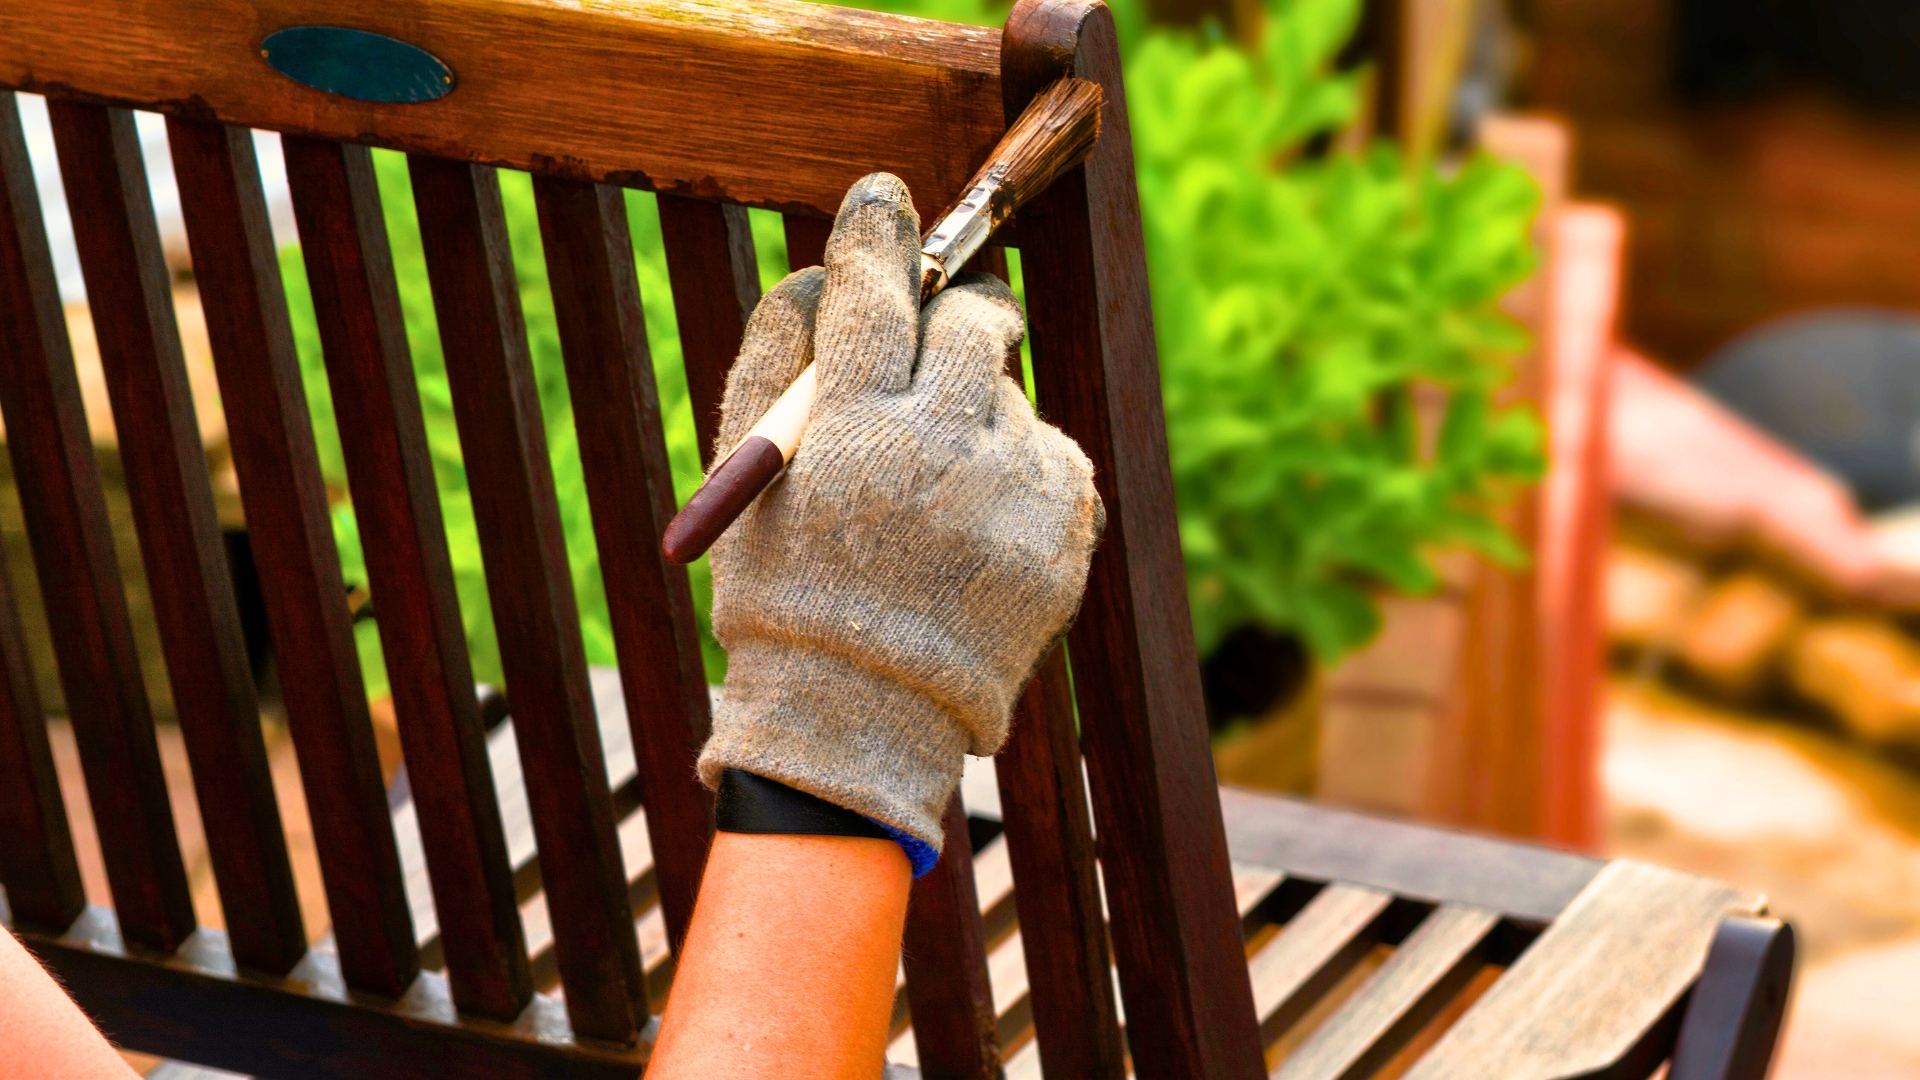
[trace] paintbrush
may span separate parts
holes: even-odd
[[[920,302],[923,306],[936,295],[1012,213],[1088,157],[1099,134],[1102,91],[1096,83],[1071,77],[1059,80],[1038,94],[1003,136],[958,199],[924,236],[921,254]],[[723,460],[666,527],[662,550],[670,561],[684,565],[701,556],[785,466],[799,446],[817,390],[816,371],[810,363]]]

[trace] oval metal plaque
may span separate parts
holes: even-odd
[[[436,57],[412,44],[368,31],[328,26],[300,26],[278,30],[261,43],[262,56],[280,73],[311,88],[359,100],[382,103],[418,103],[438,99],[453,90],[451,70]]]

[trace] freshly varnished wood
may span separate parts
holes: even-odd
[[[747,210],[742,206],[663,194],[657,200],[664,252],[670,279],[690,399],[703,465],[710,465],[714,455],[726,376],[740,348],[747,322],[761,295],[758,266]]]
[[[1164,426],[1142,420],[1161,416],[1158,373],[1129,131],[1112,18],[1104,6],[1079,0],[1024,0],[1010,14],[1003,40],[1003,103],[1009,123],[1045,85],[1068,73],[1097,82],[1107,95],[1101,137],[1088,161],[1036,199],[1020,224],[1035,377],[1041,408],[1089,453],[1108,524],[1070,640],[1098,833],[1134,1066],[1141,1076],[1186,1075],[1251,1080],[1264,1072],[1258,1026],[1246,973],[1187,607]]]
[[[1483,949],[1501,917],[1494,911],[1446,904],[1429,914],[1377,972],[1273,1074],[1276,1080],[1357,1080],[1370,1075],[1388,1060],[1463,987],[1480,968]]]
[[[8,93],[0,122],[0,180],[5,183],[4,234],[0,236],[0,398],[24,517],[43,594],[63,600],[46,606],[51,636],[114,900],[128,942],[169,953],[194,930],[194,916],[112,542],[105,504],[16,103]]]
[[[1038,1045],[1049,1070],[1058,1076],[1119,1079],[1127,1070],[1115,1006],[1109,955],[1069,677],[1064,648],[1056,644],[1025,691],[1015,712],[1007,743],[995,760],[1004,817],[1006,848],[1015,879],[1014,901],[1018,911]]]
[[[710,795],[695,777],[694,763],[710,729],[710,701],[686,571],[662,558],[659,540],[676,507],[622,193],[608,186],[536,177],[535,191],[549,276],[618,658],[629,725],[669,937],[676,952],[689,924],[712,830]]]
[[[518,1015],[532,994],[524,940],[478,711],[411,359],[405,337],[387,237],[369,153],[364,147],[293,137],[283,139],[290,185],[384,651],[419,820],[453,998],[462,1010],[506,1022]]]
[[[1793,928],[1780,920],[1732,916],[1720,923],[1699,980],[1690,995],[1668,1073],[1669,1080],[1765,1080],[1788,1002],[1796,947]]]
[[[170,286],[133,115],[125,110],[55,100],[49,108],[136,527],[176,709],[189,758],[224,917],[236,959],[244,966],[281,975],[306,952],[305,936],[260,724],[260,716],[174,313]]]
[[[649,1010],[617,839],[558,505],[496,172],[489,167],[416,156],[409,161],[415,200],[507,686],[548,904],[552,912],[557,962],[575,1032],[614,1043],[629,1042]]]
[[[1219,797],[1234,858],[1258,865],[1287,868],[1291,874],[1318,880],[1362,882],[1409,898],[1434,903],[1450,902],[1497,909],[1516,921],[1536,928],[1552,921],[1590,883],[1605,864],[1601,860],[1450,831],[1395,822],[1231,787],[1220,789]]]
[[[0,878],[13,918],[21,924],[49,930],[62,930],[85,908],[85,898],[47,734],[46,721],[7,571],[0,567]],[[0,307],[0,373],[15,370],[31,350],[49,350],[49,337],[65,338],[38,202],[14,95],[0,95]]]
[[[344,0],[317,9],[299,0],[37,0],[0,8],[0,86],[79,95],[209,120],[404,150],[831,217],[851,183],[880,168],[906,180],[926,217],[954,196],[1005,127],[998,105],[996,32],[787,0],[663,0],[616,4],[556,4],[533,0],[455,0],[423,6]],[[315,91],[278,74],[259,53],[262,39],[274,29],[318,21],[397,37],[435,55],[454,72],[453,90],[431,105],[380,105]]]
[[[956,793],[944,817],[945,845],[938,865],[913,883],[902,946],[915,1043],[922,1075],[932,1080],[993,1080],[1000,1075],[1001,1062],[994,1005],[968,839],[966,814]]]
[[[418,970],[418,960],[331,522],[251,133],[245,129],[171,118],[168,133],[192,256],[272,640],[288,725],[294,741],[343,977],[348,987],[393,998],[403,994]]]
[[[238,977],[224,933],[203,929],[166,965],[128,958],[111,910],[89,908],[66,934],[58,937],[22,932],[21,941],[49,968],[88,1015],[123,1045],[144,1047],[151,1053],[278,1080],[353,1080],[371,1075],[411,1080],[472,1076],[513,1080],[633,1080],[644,1068],[651,1043],[623,1049],[574,1039],[560,1002],[537,996],[511,1024],[468,1020],[457,1013],[444,975],[422,972],[399,1002],[381,1009],[351,998],[330,954],[316,949],[285,978]]]
[[[1609,863],[1506,973],[1408,1074],[1409,1080],[1534,1080],[1577,1075],[1613,1075],[1612,1066],[1632,1056],[1665,1055],[1665,1048],[1641,1046],[1695,980],[1719,925],[1725,916],[1758,914],[1762,898],[1721,882],[1625,860]]]
[[[1263,948],[1250,957],[1249,971],[1264,1042],[1279,1038],[1370,950],[1378,939],[1379,926],[1393,899],[1391,895],[1373,888],[1337,883],[1326,886]]]
[[[823,266],[826,244],[832,230],[833,220],[790,213],[783,216],[783,227],[787,249],[789,270],[797,270],[813,266]]]

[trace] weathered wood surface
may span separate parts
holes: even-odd
[[[0,400],[24,519],[43,596],[61,596],[63,603],[46,605],[49,627],[116,910],[128,942],[168,953],[195,930],[195,915],[178,844],[101,486],[29,160],[13,94],[6,94],[0,108],[0,183],[5,183],[0,250]]]
[[[174,118],[167,125],[186,226],[270,631],[288,726],[294,741],[343,977],[348,987],[389,997],[402,995],[420,968],[330,518],[330,514],[251,133],[245,129]]]
[[[1390,894],[1362,886],[1336,883],[1324,887],[1272,940],[1249,959],[1250,976],[1265,1043],[1279,1038],[1372,948],[1378,939],[1378,926],[1394,899]]]
[[[998,32],[789,0],[666,0],[621,4],[556,4],[532,0],[454,0],[422,6],[348,0],[318,8],[300,0],[37,0],[0,6],[0,86],[85,97],[192,117],[684,194],[831,217],[852,181],[879,168],[906,180],[924,217],[952,199],[1004,129],[999,92]],[[379,105],[312,90],[276,72],[260,54],[261,41],[276,29],[319,22],[385,34],[425,49],[451,68],[451,93],[428,105]]]
[[[1608,864],[1508,971],[1408,1074],[1410,1079],[1515,1080],[1584,1075],[1606,1068],[1629,1054],[1694,983],[1720,922],[1728,916],[1760,914],[1765,901],[1758,895],[1724,883],[1639,863],[1619,861]]]

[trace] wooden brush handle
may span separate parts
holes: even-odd
[[[1065,78],[1042,91],[1009,128],[956,203],[941,215],[923,239],[921,304],[929,302],[1016,208],[1086,158],[1098,133],[1099,86],[1084,80]],[[684,565],[700,557],[783,469],[797,449],[817,392],[817,375],[811,363],[712,473],[670,522],[663,536],[662,551],[671,562]]]

